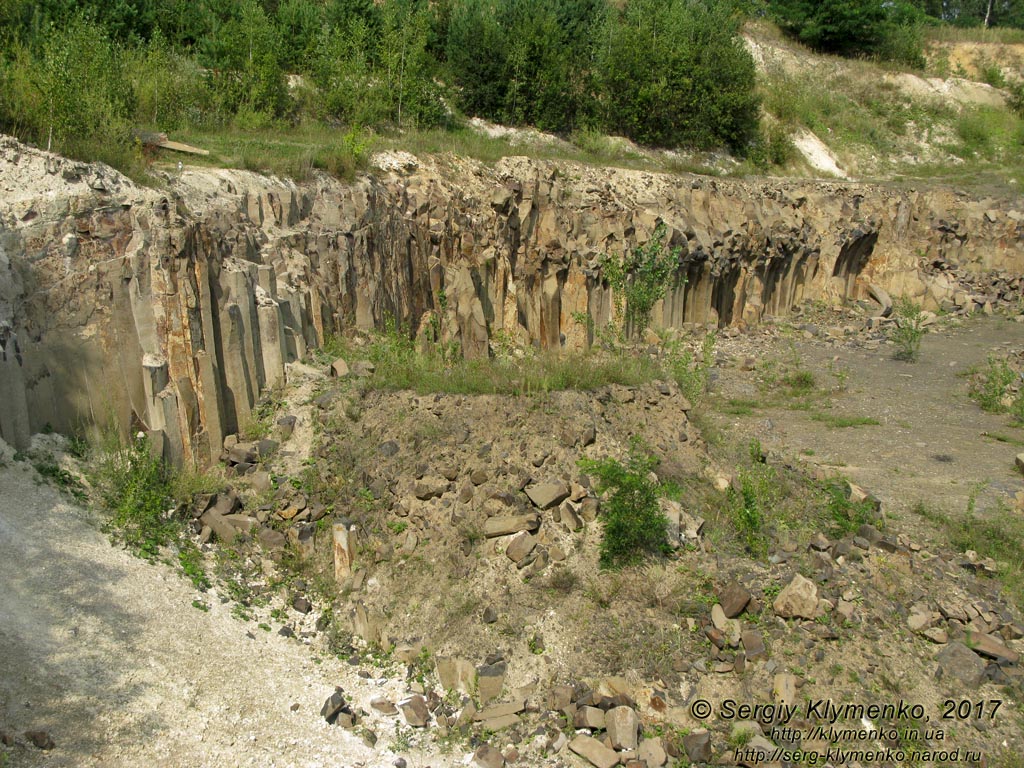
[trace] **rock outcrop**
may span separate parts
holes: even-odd
[[[76,163],[0,137],[0,436],[19,446],[44,426],[73,432],[97,423],[152,434],[172,461],[203,463],[219,455],[224,438],[246,422],[260,393],[284,382],[285,366],[345,327],[371,328],[391,317],[404,329],[416,329],[434,313],[444,313],[465,356],[487,356],[490,339],[499,331],[517,343],[549,348],[584,347],[592,341],[579,312],[601,325],[615,312],[610,290],[601,280],[598,258],[643,244],[663,221],[670,246],[681,248],[678,276],[653,315],[657,326],[752,324],[810,297],[831,301],[866,296],[869,283],[939,306],[957,287],[921,266],[941,261],[969,271],[1019,270],[1024,261],[1024,213],[999,200],[975,200],[949,190],[916,191],[848,183],[720,180],[507,158],[492,168],[460,159],[379,163],[378,171],[349,184],[322,176],[302,185],[241,171],[198,169],[167,177],[162,188],[144,188],[106,167]]]

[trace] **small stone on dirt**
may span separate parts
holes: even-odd
[[[24,732],[25,737],[36,747],[41,750],[47,751],[51,750],[55,747],[55,743],[49,731],[41,730],[32,730]]]
[[[777,615],[783,618],[798,618],[813,619],[817,616],[818,604],[817,586],[808,579],[797,573],[790,582],[779,594],[772,605]]]

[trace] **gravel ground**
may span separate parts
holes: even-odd
[[[11,449],[0,441],[0,732],[15,736],[18,744],[0,752],[0,765],[13,766],[323,766],[391,767],[398,756],[385,748],[395,728],[391,721],[366,720],[381,738],[376,749],[367,747],[358,733],[327,725],[319,715],[320,705],[338,684],[344,688],[348,700],[367,710],[371,696],[384,694],[393,700],[403,694],[400,681],[360,680],[355,667],[318,655],[295,640],[261,632],[253,639],[214,594],[206,596],[210,611],[193,608],[194,588],[166,564],[149,564],[110,544],[91,515],[45,484],[27,462],[14,462]],[[458,765],[463,758],[402,752],[410,767]],[[47,753],[29,745],[22,733],[36,729],[49,730],[57,746]]]

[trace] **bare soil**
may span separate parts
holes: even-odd
[[[978,318],[958,326],[935,326],[924,338],[918,362],[910,363],[894,359],[891,344],[867,350],[859,340],[828,342],[796,332],[722,340],[721,349],[734,358],[732,364],[721,367],[714,391],[719,405],[708,410],[713,423],[733,438],[745,435],[758,438],[765,446],[811,465],[840,472],[880,497],[895,517],[914,523],[909,513],[919,502],[946,514],[963,513],[973,494],[980,509],[1000,498],[1007,500],[1024,487],[1024,479],[1013,463],[1022,446],[999,441],[992,434],[1024,442],[1024,429],[1012,427],[1006,415],[987,413],[968,397],[968,371],[985,366],[989,356],[1024,347],[1024,325],[997,318]],[[753,408],[753,414],[725,414],[722,403],[735,399],[766,402],[766,398],[757,385],[758,371],[772,360],[813,371],[818,389],[833,391],[807,411],[776,404]],[[874,418],[880,424],[836,429],[810,417],[813,412],[836,416]],[[743,371],[738,363],[748,355],[756,360],[754,371]],[[840,380],[830,370],[846,372],[845,389],[838,391]]]

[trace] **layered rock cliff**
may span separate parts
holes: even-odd
[[[975,271],[1024,268],[1024,216],[1018,201],[978,200],[947,189],[921,191],[836,182],[743,181],[666,175],[506,157],[493,168],[454,158],[421,161],[399,155],[384,156],[373,173],[349,184],[322,176],[301,185],[240,171],[193,169],[168,176],[161,188],[142,188],[108,168],[75,163],[0,137],[0,436],[18,446],[47,425],[59,431],[78,431],[93,423],[151,432],[175,462],[205,462],[219,453],[223,438],[244,423],[261,392],[283,383],[286,365],[343,328],[380,326],[390,315],[404,328],[416,329],[429,313],[444,311],[465,356],[487,355],[489,338],[500,331],[518,343],[550,348],[587,346],[587,327],[573,318],[585,311],[600,327],[613,313],[611,292],[601,281],[598,258],[643,244],[664,221],[670,245],[681,249],[678,277],[655,312],[655,325],[678,326],[685,323],[752,324],[810,297],[833,302],[863,296],[869,283],[937,305],[955,290],[943,274],[921,268],[939,259]]]

